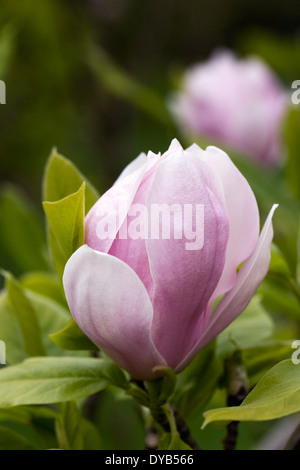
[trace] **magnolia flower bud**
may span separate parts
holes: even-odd
[[[153,368],[158,365],[166,365],[178,372],[185,368],[197,353],[241,313],[248,304],[267,272],[270,260],[270,246],[273,234],[271,220],[275,207],[271,210],[260,236],[258,207],[253,192],[245,179],[225,153],[212,146],[203,151],[195,144],[185,151],[175,139],[164,155],[142,154],[127,167],[113,186],[100,198],[87,215],[85,222],[85,244],[74,253],[66,264],[63,280],[67,300],[74,319],[86,335],[107,354],[136,378],[150,380],[154,378]],[[222,299],[212,313],[213,302],[222,295]]]
[[[283,120],[287,110],[289,101],[288,94],[283,88],[270,68],[258,58],[238,59],[232,53],[224,51],[216,54],[205,63],[200,63],[189,68],[184,75],[182,89],[170,99],[170,106],[179,124],[187,133],[206,138],[246,155],[262,165],[269,166],[278,164],[283,158],[283,152],[281,139]]]

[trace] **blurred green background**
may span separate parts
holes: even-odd
[[[164,100],[184,67],[197,61],[206,59],[216,47],[228,46],[243,53],[258,53],[271,63],[287,85],[300,76],[299,34],[300,14],[298,0],[291,0],[270,2],[229,0],[191,0],[184,2],[177,0],[21,0],[2,0],[0,7],[0,78],[7,83],[7,104],[0,107],[0,182],[17,182],[39,205],[40,185],[44,164],[53,146],[76,163],[101,191],[107,189],[126,163],[143,150],[164,151],[176,133],[164,107]],[[286,48],[293,59],[298,53],[298,60],[286,60]],[[118,74],[118,67],[124,76]]]

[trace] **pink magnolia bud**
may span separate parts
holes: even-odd
[[[267,273],[270,259],[270,246],[273,234],[271,221],[275,206],[271,210],[260,236],[258,208],[253,192],[245,179],[225,153],[212,146],[203,151],[195,144],[185,151],[175,139],[164,155],[142,154],[127,167],[113,186],[100,198],[87,215],[85,223],[85,244],[74,253],[66,264],[63,280],[67,300],[74,319],[86,335],[108,355],[138,379],[154,379],[153,367],[166,364],[177,372],[185,368],[197,353],[243,311]],[[225,294],[213,313],[212,308],[214,299]],[[162,211],[157,219],[157,208]]]
[[[207,62],[189,67],[184,76],[182,90],[176,94],[170,101],[170,106],[179,124],[188,133],[210,139],[218,143],[248,156],[264,166],[270,166],[278,164],[283,158],[283,152],[281,139],[283,119],[286,113],[289,101],[288,94],[283,88],[270,68],[258,58],[238,59],[230,52],[225,51],[216,54]]]

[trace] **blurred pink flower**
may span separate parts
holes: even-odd
[[[185,368],[197,353],[241,313],[249,302],[267,272],[270,259],[270,246],[273,234],[271,221],[275,206],[271,210],[260,236],[258,207],[253,193],[246,180],[224,152],[214,147],[209,147],[204,151],[194,144],[185,151],[175,139],[167,152],[160,156],[152,153],[142,154],[127,167],[113,186],[100,198],[87,215],[85,222],[85,244],[76,251],[66,264],[63,280],[67,300],[74,319],[86,335],[108,355],[138,379],[154,379],[155,375],[152,370],[156,365],[168,365],[177,372]],[[201,249],[191,250],[186,249],[187,237],[165,239],[161,237],[132,239],[124,236],[131,219],[130,210],[136,203],[150,210],[154,204],[175,205],[201,204],[204,208],[204,242]],[[104,219],[111,225],[110,238],[99,237],[99,227]],[[214,299],[225,294],[213,312],[212,307]]]
[[[289,96],[271,69],[261,60],[257,58],[238,59],[234,54],[228,51],[223,51],[213,55],[211,59],[206,62],[195,65],[189,68],[184,75],[182,89],[170,99],[170,108],[179,124],[187,133],[204,137],[248,156],[265,166],[277,165],[283,158],[283,152],[281,135],[283,121],[289,102]]]

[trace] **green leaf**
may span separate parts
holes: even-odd
[[[215,351],[216,343],[213,341],[201,351],[198,354],[187,368],[177,376],[177,383],[174,396],[172,399],[181,415],[186,418],[196,414],[201,410],[202,410],[209,400],[218,383],[219,379],[223,372],[223,361],[216,355]]]
[[[16,424],[12,425],[9,423],[2,424],[0,421],[0,450],[40,450],[44,449],[43,442],[37,433],[27,424]]]
[[[13,270],[17,274],[30,270],[45,270],[50,269],[46,255],[46,242],[44,234],[42,221],[39,218],[34,209],[23,194],[17,189],[11,186],[6,186],[0,192],[0,247],[1,267]]]
[[[111,372],[113,365],[105,361],[100,359],[76,357],[51,357],[47,358],[36,358],[28,359],[19,365],[10,366],[0,370],[0,387],[1,391],[0,402],[0,407],[4,408],[18,405],[41,404],[55,403],[74,400],[93,394],[107,387],[110,383],[110,375],[114,376],[115,371]]]
[[[8,308],[7,302],[7,292],[4,291],[0,293],[0,339],[5,342],[6,346],[6,362],[9,364],[14,364],[19,362],[23,360],[28,356],[24,350],[24,344],[20,327],[17,319]]]
[[[168,420],[170,428],[170,433],[166,433],[170,435],[170,439],[169,443],[167,438],[164,438],[163,443],[163,444],[168,446],[166,450],[191,450],[191,447],[186,444],[186,443],[182,441],[179,433],[177,430],[175,419],[172,411],[169,404],[166,403],[166,404],[161,407],[164,411]],[[162,441],[160,444],[160,449],[163,450],[162,445]]]
[[[274,366],[260,381],[254,389],[248,395],[240,407],[221,408],[207,411],[204,414],[205,419],[204,426],[213,421],[230,421],[234,420],[241,421],[259,421],[275,419],[295,413],[300,411],[300,367],[288,359]]]
[[[61,304],[50,298],[27,289],[23,289],[23,294],[27,296],[27,300],[30,304],[30,312],[34,311],[36,320],[38,322],[41,339],[47,355],[59,356],[62,355],[78,355],[78,352],[67,353],[56,345],[50,338],[49,335],[63,328],[70,319],[70,314],[68,309]],[[0,295],[0,339],[6,343],[6,353],[7,363],[11,365],[18,363],[28,357],[32,351],[27,347],[27,343],[31,341],[29,336],[25,344],[23,335],[27,332],[22,331],[18,318],[9,306],[7,291],[3,291]],[[24,315],[23,302],[21,304],[23,316]],[[87,353],[80,353],[82,355]]]
[[[157,366],[152,370],[159,374],[159,378],[155,380],[149,382],[145,381],[145,386],[149,394],[150,399],[156,407],[164,404],[173,393],[175,388],[176,382],[176,374],[173,369],[172,369],[167,366]]]
[[[190,446],[183,441],[182,441],[178,432],[172,437],[172,438],[169,445],[168,450],[192,450]]]
[[[78,191],[84,181],[86,186],[85,197],[85,211],[87,214],[88,211],[95,203],[99,199],[99,195],[97,191],[87,179],[76,167],[71,161],[57,153],[56,149],[53,149],[45,168],[43,183],[43,201],[56,202]]]
[[[8,307],[17,319],[20,326],[21,331],[24,344],[24,349],[27,354],[31,356],[38,356],[45,355],[46,351],[42,339],[40,326],[37,317],[37,313],[32,305],[20,283],[10,275],[6,275],[7,303]]]
[[[191,447],[181,440],[178,432],[176,432],[173,437],[172,437],[170,433],[163,433],[160,438],[158,445],[158,450],[191,450]]]
[[[64,328],[57,332],[50,335],[51,340],[58,346],[63,349],[68,350],[85,350],[96,351],[100,349],[82,332],[72,317],[64,327]]]
[[[38,315],[37,316],[42,334],[43,343],[45,347],[47,354],[51,356],[66,355],[72,355],[75,353],[67,353],[56,346],[50,338],[49,336],[54,332],[63,327],[70,318],[70,314],[68,309],[50,298],[28,290],[26,290],[27,296]]]
[[[101,447],[100,438],[96,427],[90,422],[84,418],[82,416],[75,402],[67,402],[59,407],[63,410],[56,420],[56,434],[60,449],[67,450],[99,450]]]
[[[67,308],[67,304],[62,286],[59,281],[58,277],[55,273],[39,272],[34,271],[25,273],[20,279],[21,285],[26,289],[34,292],[57,302],[61,305]]]
[[[102,392],[99,398],[95,415],[95,422],[99,430],[103,449],[110,450],[140,450],[144,449],[146,435],[145,434],[145,426],[144,411],[132,398],[127,396],[120,390],[114,387],[110,387]]]
[[[56,445],[54,434],[54,421],[58,413],[49,408],[39,407],[20,407],[22,406],[8,409],[0,409],[0,450],[9,450],[46,449],[51,446]]]
[[[217,354],[221,356],[227,356],[236,349],[242,350],[255,347],[262,344],[263,341],[271,336],[274,330],[274,325],[271,318],[261,304],[261,296],[255,296],[242,314],[233,321],[217,338]]]
[[[50,242],[50,246],[53,260],[59,273],[62,277],[64,266],[75,250],[84,244],[84,209],[85,183],[82,183],[80,189],[75,193],[55,202],[44,202],[43,205],[48,221],[51,233]]]
[[[265,342],[263,346],[257,346],[243,351],[243,361],[247,370],[247,374],[249,379],[249,384],[252,388],[261,379],[263,375],[269,371],[271,367],[282,361],[291,357],[291,341],[281,341],[277,339]]]

